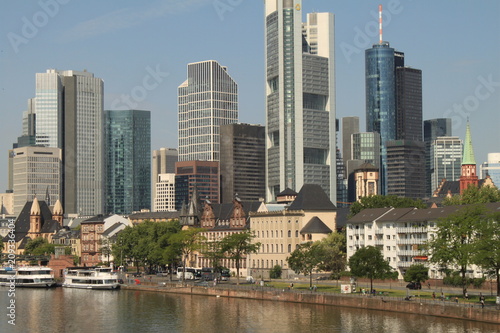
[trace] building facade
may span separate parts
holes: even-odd
[[[500,153],[488,153],[487,162],[485,162],[481,165],[480,170],[481,168],[481,174],[483,179],[490,175],[491,179],[497,188],[500,188]]]
[[[347,165],[347,161],[353,159],[352,152],[352,134],[360,132],[359,123],[359,117],[342,117],[342,156],[345,166]],[[344,175],[347,177],[347,174]]]
[[[334,15],[330,13],[311,13],[307,15],[307,21],[302,24],[302,0],[283,1],[265,0],[265,47],[266,89],[266,200],[271,201],[286,187],[297,191],[304,184],[320,184],[328,194],[332,201],[336,203],[336,145],[334,29]]]
[[[151,204],[153,211],[155,208],[156,188],[156,184],[158,183],[160,174],[175,174],[175,164],[178,160],[178,153],[177,149],[173,148],[161,148],[158,150],[153,150],[152,157],[152,192],[151,196],[152,204]]]
[[[265,128],[259,125],[239,124],[229,124],[220,126],[220,157],[221,193],[222,203],[231,203],[234,199],[236,195],[243,201],[259,201],[260,198],[265,198]]]
[[[153,193],[155,193],[154,198],[153,212],[175,211],[175,173],[166,173],[164,174],[158,174],[157,179]]]
[[[61,183],[62,153],[60,148],[32,146],[17,148],[12,150],[13,172],[13,185],[14,215],[19,214],[27,201],[33,201],[35,197],[43,198],[48,194],[53,203],[61,199]]]
[[[442,137],[438,137],[430,144],[430,160],[431,164],[429,169],[431,181],[430,188],[432,192],[426,194],[428,195],[432,194],[439,186],[442,180],[445,179],[451,181],[455,181],[459,180],[461,174],[462,154],[463,145],[461,140],[457,137],[448,137],[444,136]]]
[[[178,133],[179,161],[201,160],[206,161],[219,161],[220,125],[238,122],[238,97],[237,84],[228,73],[226,68],[213,60],[187,64],[187,80],[178,87]]]
[[[422,70],[410,67],[396,67],[396,118],[397,122],[396,131],[396,138],[399,140],[410,140],[419,142],[423,141],[423,119],[422,96]]]
[[[176,200],[175,209],[179,211],[183,208],[181,207],[189,202],[196,191],[199,199],[208,200],[213,203],[220,203],[220,187],[219,162],[215,161],[180,161],[176,163],[175,190],[175,196]]]
[[[106,212],[120,214],[129,214],[133,212],[151,208],[151,118],[150,111],[136,110],[105,110],[106,171]]]
[[[434,119],[424,120],[424,139],[426,150],[426,195],[432,195],[433,191],[434,191],[433,186],[432,178],[433,170],[431,165],[432,161],[431,153],[431,146],[434,141],[439,137],[452,137],[452,127],[451,118],[438,118]]]

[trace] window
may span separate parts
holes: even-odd
[[[291,244],[288,244],[288,251],[289,253],[292,252],[291,248]]]
[[[299,237],[299,232],[297,229],[295,232],[295,237]]]
[[[288,230],[288,237],[291,237],[291,230]]]
[[[386,235],[386,237],[389,241],[391,239],[390,235]]]
[[[387,251],[390,251],[391,247],[389,246],[386,247]]]

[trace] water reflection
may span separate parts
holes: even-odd
[[[16,322],[15,331],[7,322],[5,309],[0,324],[0,332],[161,332],[183,333],[242,332],[254,333],[334,332],[380,333],[384,332],[417,333],[480,333],[499,332],[500,326],[442,318],[385,312],[291,303],[235,299],[212,297],[177,295],[149,292],[119,290],[121,291],[104,291],[55,288],[57,289],[16,289]],[[0,308],[6,309],[9,301],[6,289],[0,289]]]

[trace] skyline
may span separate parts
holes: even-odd
[[[224,65],[239,87],[239,120],[243,123],[265,125],[264,2],[237,0],[167,0],[140,5],[130,0],[114,3],[88,1],[84,4],[68,0],[43,0],[2,3],[0,35],[2,46],[0,50],[0,93],[2,121],[0,127],[3,139],[0,148],[0,193],[7,188],[7,153],[22,131],[22,112],[26,110],[29,98],[35,97],[35,73],[44,73],[47,69],[87,71],[104,80],[104,109],[137,109],[152,111],[152,150],[162,147],[177,148],[177,87],[185,80],[187,63],[214,60]],[[500,151],[500,31],[500,2],[493,0],[476,3],[466,3],[395,0],[374,2],[370,1],[337,4],[318,0],[303,0],[303,14],[311,12],[330,12],[335,15],[336,81],[337,118],[357,115],[360,119],[360,130],[365,131],[364,50],[378,42],[378,3],[382,4],[384,11],[383,39],[397,50],[405,53],[406,64],[422,70],[424,119],[448,117],[453,120],[453,135],[465,139],[465,122],[469,118],[477,165],[487,160],[487,153]]]

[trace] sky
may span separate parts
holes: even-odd
[[[104,109],[132,109],[150,110],[152,119],[152,149],[163,147],[177,147],[177,87],[186,79],[187,63],[214,59],[228,68],[228,72],[239,85],[239,121],[245,123],[265,125],[264,54],[264,0],[156,0],[150,1],[42,0],[0,1],[0,193],[7,189],[8,150],[22,132],[22,112],[27,109],[27,100],[35,95],[35,74],[54,68],[60,70],[87,70],[104,81]],[[396,49],[405,53],[405,65],[423,70],[423,107],[424,119],[452,117],[454,135],[464,138],[467,118],[470,123],[477,165],[485,161],[489,152],[500,152],[500,1],[412,0],[352,1],[302,0],[302,15],[311,12],[330,12],[335,14],[336,117],[359,116],[361,131],[365,130],[364,50],[378,42],[378,4],[382,4],[384,11],[383,39]]]

